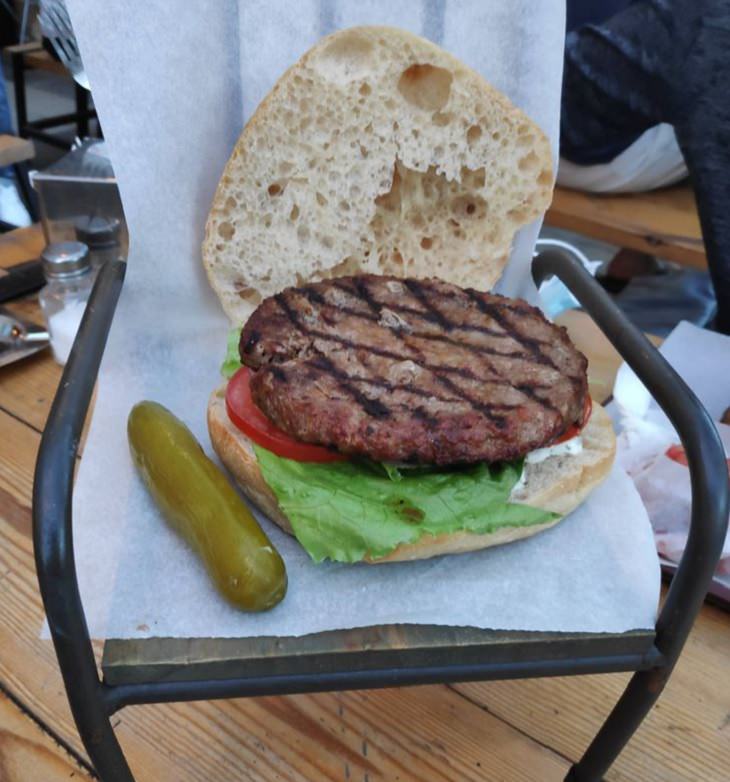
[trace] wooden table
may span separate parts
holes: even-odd
[[[593,194],[565,188],[556,187],[552,204],[545,217],[545,224],[572,231],[622,247],[630,248],[676,262],[689,267],[707,269],[707,262],[696,203],[691,186],[685,182],[671,187],[642,193],[620,194]]]
[[[485,683],[133,707],[114,716],[120,740],[139,782],[165,782],[255,780],[374,782],[379,779],[405,782],[483,780],[510,782],[552,782],[562,779],[594,734],[625,685],[627,674]],[[0,781],[15,782],[93,779],[72,720],[51,644],[38,639],[43,614],[33,567],[30,506],[33,468],[37,447],[60,371],[48,355],[40,355],[0,371],[0,707]],[[730,773],[730,616],[706,606],[664,695],[606,778],[616,782],[722,782]],[[37,254],[43,242],[36,229],[26,229],[0,237],[0,265],[9,265]],[[31,300],[13,305],[19,313],[38,319],[37,305]]]

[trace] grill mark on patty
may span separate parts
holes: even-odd
[[[337,381],[341,388],[353,398],[369,416],[376,418],[389,418],[392,412],[382,403],[378,400],[371,400],[349,382],[347,374],[338,369],[329,358],[312,346],[312,350],[318,354],[316,359],[319,363],[319,367],[322,371],[332,375]],[[296,314],[287,301],[283,292],[274,297],[277,303],[293,326],[303,334],[307,335],[310,329],[302,324]]]
[[[436,428],[439,423],[438,417],[431,416],[423,407],[416,407],[411,410],[411,412],[414,418],[422,420],[427,427],[432,428]]]
[[[427,289],[418,281],[414,279],[404,279],[403,283],[409,291],[436,320],[439,325],[447,331],[451,331],[454,327],[454,324],[436,308],[429,298]]]
[[[345,348],[355,350],[364,350],[383,358],[387,358],[399,361],[412,360],[420,357],[406,355],[382,348],[352,341],[352,340],[305,326],[296,320],[289,319],[303,335],[326,342],[334,342]],[[469,368],[456,366],[432,364],[421,360],[419,366],[435,375],[442,373],[455,375],[474,382],[514,388],[514,385],[495,372],[494,377],[484,377],[476,374]],[[552,385],[534,382],[530,388],[540,390],[550,390]],[[322,353],[310,344],[310,349],[319,354]],[[274,366],[273,360],[265,365],[269,367]],[[417,348],[411,347],[413,351],[420,354]],[[274,298],[278,299],[281,294],[277,294]],[[285,361],[291,357],[283,357]],[[277,359],[274,355],[271,359]]]
[[[499,305],[487,303],[474,289],[465,289],[467,296],[476,304],[480,311],[490,317],[497,322],[507,335],[524,347],[532,356],[536,362],[550,367],[559,371],[553,361],[542,352],[537,341],[522,333],[500,310]]]
[[[462,397],[448,397],[440,396],[434,392],[402,384],[394,384],[382,378],[374,378],[351,375],[345,375],[349,383],[362,384],[385,390],[389,392],[401,391],[414,396],[445,403],[464,402]],[[432,416],[422,407],[413,407],[404,403],[397,403],[390,401],[390,405],[409,411],[416,417],[435,427],[440,421],[437,416]],[[321,360],[324,356],[321,354],[308,360],[307,364],[320,372],[329,372],[329,366],[325,366]],[[517,405],[495,404],[493,408],[504,411],[516,409]],[[333,362],[329,361],[329,365],[334,366]]]
[[[299,293],[305,296],[310,303],[320,306],[326,305],[327,303],[323,296],[313,288],[308,286],[297,289]]]
[[[450,397],[440,396],[432,390],[423,389],[417,386],[395,383],[380,377],[368,377],[357,375],[346,375],[348,382],[368,385],[391,392],[402,392],[427,399],[432,399],[445,404],[465,401],[462,397]],[[490,406],[495,410],[506,411],[517,409],[519,405],[496,403]],[[319,362],[319,356],[307,361],[307,363],[317,369],[323,369]]]
[[[403,339],[402,330],[380,323],[379,313],[385,308],[397,314],[407,312],[422,317],[426,314],[412,308],[406,308],[377,301],[368,290],[364,281],[356,280],[358,294],[341,284],[334,286],[348,293],[357,300],[365,302],[373,314],[361,311],[354,308],[326,301],[319,293],[303,288],[296,291],[304,295],[310,303],[346,314],[351,317],[377,323],[390,333]],[[418,350],[415,346],[410,345],[408,340],[413,339],[429,340],[449,344],[473,353],[508,358],[528,360],[528,356],[519,350],[504,352],[489,346],[475,344],[442,334],[431,334],[424,332],[411,331],[406,334],[405,340],[408,347]],[[505,330],[497,330],[479,326],[457,324],[452,327],[462,331],[472,331],[503,339],[511,339],[521,345],[522,343]],[[326,313],[320,312],[323,320],[334,327],[338,321],[327,317]],[[250,339],[246,344],[247,349],[249,345]]]
[[[383,305],[376,301],[370,292],[364,279],[360,278],[355,278],[353,281],[355,290],[357,294],[357,298],[363,300],[378,319]]]
[[[421,356],[417,348],[409,346],[411,350],[419,355],[410,355],[398,353],[387,349],[362,343],[355,342],[349,339],[303,325],[296,317],[292,318],[293,313],[287,304],[288,313],[284,312],[295,327],[305,336],[321,340],[325,342],[334,342],[345,348],[355,350],[364,350],[379,357],[392,359],[397,361],[412,360]],[[419,366],[435,375],[442,373],[447,374],[453,374],[475,382],[514,388],[514,384],[506,380],[494,370],[494,377],[484,377],[476,374],[469,368],[456,366],[433,364],[421,360]],[[529,387],[539,390],[550,390],[551,384],[534,383]],[[317,353],[321,353],[313,345],[309,348]],[[281,304],[278,297],[282,294],[277,294],[274,298]],[[273,366],[273,361],[265,365]],[[283,359],[288,360],[289,356]]]
[[[491,306],[473,289],[469,288],[464,290],[469,299],[475,303],[481,312],[495,320],[510,337],[520,345],[524,345],[526,352],[521,355],[525,360],[530,354],[537,363],[548,366],[561,374],[559,369],[549,357],[542,353],[536,341],[520,332],[499,310],[498,306]],[[537,385],[526,383],[513,386],[529,398],[546,409],[558,413],[557,409],[553,404],[536,393]],[[572,377],[568,377],[573,381]]]
[[[353,290],[348,283],[341,280],[331,280],[331,286],[347,294],[357,301],[364,301],[373,314],[328,301],[318,293],[317,303],[353,317],[378,323],[380,310],[385,307],[398,315],[413,315],[448,330],[468,331],[502,339],[514,339],[515,329],[495,329],[473,323],[453,323],[434,307],[427,310],[422,310],[402,304],[379,302],[365,286],[365,282],[354,278],[352,283],[358,287],[358,291]],[[521,344],[526,343],[537,346],[553,344],[551,342],[517,332],[521,337],[515,341]],[[445,335],[433,335],[413,332],[411,336],[439,340],[457,345],[465,344]],[[560,369],[554,365],[548,357],[540,353],[543,360],[539,363],[550,363],[557,371],[562,373]],[[439,290],[437,295],[457,299],[453,293],[444,292]],[[484,303],[481,298],[474,299],[481,312]],[[358,293],[363,289],[367,290],[368,298]],[[470,288],[470,292],[478,297],[478,292]],[[464,304],[463,297],[459,297],[459,303]],[[512,355],[507,352],[498,355]],[[421,291],[425,290],[424,286],[420,285]],[[494,316],[494,320],[500,321]],[[498,307],[503,305],[493,305]]]
[[[524,345],[536,362],[549,366],[559,372],[559,369],[551,358],[542,352],[541,345],[547,344],[523,333],[504,312],[508,308],[501,304],[493,303],[490,307],[474,289],[466,289],[466,294],[476,302],[481,311],[495,319],[505,331],[509,331],[517,341]],[[568,379],[574,388],[582,386],[582,377],[565,372],[561,374]],[[551,409],[555,409],[551,404],[539,399]]]
[[[309,359],[310,364],[321,371],[334,377],[337,381],[339,386],[347,393],[373,418],[390,418],[391,410],[379,400],[368,397],[353,384],[350,377],[340,369],[324,354],[319,353],[316,357]]]
[[[499,429],[503,429],[506,424],[504,417],[494,414],[494,407],[475,399],[455,383],[441,374],[446,370],[459,370],[468,372],[467,377],[487,383],[494,382],[494,384],[512,388],[512,384],[498,376],[499,380],[493,381],[476,377],[470,371],[455,367],[445,367],[437,366],[432,368],[424,364],[432,373],[436,381],[448,388],[454,394],[480,413]],[[374,348],[310,328],[302,323],[285,297],[286,291],[275,295],[274,299],[289,321],[300,333],[327,341],[335,341],[354,350],[366,349],[374,353],[398,360],[404,360],[410,357],[401,354]],[[342,388],[353,397],[368,414],[374,417],[390,417],[390,410],[379,401],[369,399],[349,382],[349,376],[337,367],[312,344],[311,348],[325,362],[320,368],[334,376]]]
[[[279,365],[275,364],[270,364],[269,368],[274,378],[283,383],[287,383],[288,379],[287,374],[283,367]]]
[[[515,351],[503,352],[488,346],[481,346],[440,335],[432,335],[420,333],[411,333],[405,335],[405,344],[417,350],[415,346],[410,345],[411,340],[416,339],[420,339],[448,344],[475,354],[498,357],[527,360],[527,356],[523,352]],[[395,329],[393,333],[398,333]]]
[[[496,415],[494,412],[496,406],[481,402],[476,400],[465,392],[448,377],[440,375],[435,375],[436,380],[454,393],[460,396],[492,423],[498,429],[503,429],[506,425],[506,419],[502,416]]]

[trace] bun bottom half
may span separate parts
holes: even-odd
[[[606,478],[613,464],[616,442],[611,420],[603,408],[594,402],[592,415],[582,432],[583,450],[578,455],[552,456],[539,463],[526,465],[526,482],[511,501],[559,513],[560,517],[548,523],[521,527],[504,527],[492,533],[479,534],[465,531],[439,535],[424,535],[415,543],[401,544],[386,556],[374,559],[366,558],[366,562],[388,562],[424,559],[445,554],[467,552],[507,543],[531,536],[553,526],[582,503],[594,488]],[[210,396],[207,413],[208,427],[213,448],[250,501],[270,519],[289,534],[293,534],[292,526],[280,507],[274,494],[264,480],[250,439],[229,420],[225,404],[225,383]]]

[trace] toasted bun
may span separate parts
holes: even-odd
[[[553,179],[550,148],[546,136],[529,118],[475,72],[432,43],[401,30],[382,27],[360,27],[340,31],[322,40],[282,76],[243,130],[221,178],[206,227],[203,257],[208,276],[228,316],[237,323],[243,322],[262,299],[290,286],[360,271],[416,277],[436,276],[457,284],[487,291],[501,275],[517,229],[542,214],[550,203]]]
[[[579,455],[550,457],[541,463],[526,465],[526,482],[521,491],[512,497],[515,502],[559,513],[563,517],[580,505],[592,490],[608,475],[614,459],[616,442],[611,420],[603,408],[594,402],[591,418],[582,433],[583,449]],[[209,401],[207,417],[210,436],[215,451],[250,500],[267,516],[289,534],[293,534],[290,522],[279,506],[275,496],[264,480],[249,439],[231,423],[224,405],[225,384],[214,391]],[[533,535],[556,524],[560,519],[545,524],[522,527],[505,527],[493,533],[481,534],[459,532],[436,536],[426,535],[414,544],[402,544],[386,556],[369,562],[397,561],[423,559],[444,554],[472,551],[510,542]]]

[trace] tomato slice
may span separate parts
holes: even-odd
[[[330,462],[347,460],[347,456],[324,447],[305,443],[298,441],[274,425],[256,405],[251,397],[250,384],[251,370],[244,366],[230,379],[226,391],[226,406],[229,417],[233,424],[257,444],[281,457],[303,462]]]
[[[578,435],[585,426],[590,418],[592,411],[592,400],[590,394],[586,394],[584,404],[583,417],[580,425],[576,424],[572,425],[559,437],[551,442],[550,445],[556,445],[567,441]]]

